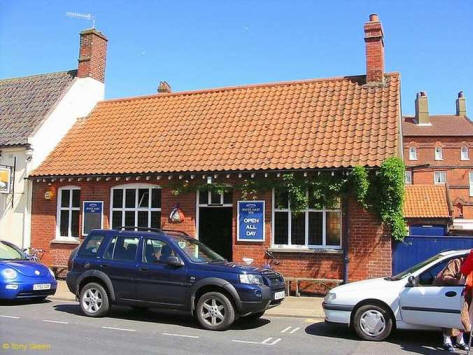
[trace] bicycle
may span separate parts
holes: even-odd
[[[26,248],[23,250],[28,260],[35,262],[40,262],[41,259],[46,251],[45,250],[41,248],[37,248],[29,247],[30,248]]]

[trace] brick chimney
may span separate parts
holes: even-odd
[[[171,86],[165,81],[160,81],[157,91],[159,93],[171,93]]]
[[[415,102],[415,117],[418,125],[429,125],[431,124],[429,115],[428,106],[428,99],[426,93],[422,91],[422,92],[417,93],[417,94]]]
[[[104,83],[106,62],[107,42],[107,38],[100,32],[95,29],[88,29],[80,32],[80,46],[78,64],[78,72],[77,76],[80,78],[90,77]]]
[[[456,100],[456,115],[459,116],[466,116],[466,100],[464,96],[463,91],[461,91],[458,93],[458,97]]]
[[[384,37],[382,25],[377,14],[371,14],[369,17],[369,21],[365,23],[364,28],[365,37],[364,37],[366,48],[366,84],[380,84],[384,82]]]

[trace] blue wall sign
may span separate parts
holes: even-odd
[[[103,201],[83,201],[83,209],[82,234],[87,236],[91,229],[103,229],[103,217],[102,219],[103,211]]]
[[[238,214],[237,218],[238,222],[237,227],[237,241],[244,241],[261,242],[265,240],[265,201],[238,201]]]

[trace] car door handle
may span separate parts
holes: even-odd
[[[100,264],[100,267],[103,268],[107,267],[107,264]]]
[[[445,296],[448,297],[453,297],[457,295],[457,292],[453,291],[449,291],[445,293]]]

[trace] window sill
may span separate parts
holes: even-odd
[[[56,239],[58,238],[51,240],[50,244],[65,244],[78,245],[81,243],[80,240],[76,239]]]
[[[301,248],[302,249],[294,248],[269,248],[268,251],[278,253],[300,253],[321,254],[343,254],[343,250],[341,249],[319,248],[315,249]]]

